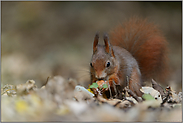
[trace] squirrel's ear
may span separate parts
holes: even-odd
[[[112,56],[115,57],[114,54],[113,50],[110,44],[108,35],[105,33],[104,36],[105,49],[107,53],[111,53]]]
[[[97,32],[94,39],[93,47],[93,51],[94,53],[97,49],[98,41],[99,37],[99,33]]]

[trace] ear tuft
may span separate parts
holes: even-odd
[[[109,41],[109,38],[107,33],[104,33],[104,37],[103,35],[105,45],[105,49],[107,53],[109,53],[114,57],[115,57],[112,47]]]
[[[104,38],[105,48],[107,53],[111,52],[110,51],[110,44],[109,39],[107,33],[105,33],[103,37]]]
[[[93,52],[96,52],[98,43],[99,35],[98,31],[95,35],[95,36],[93,44]]]

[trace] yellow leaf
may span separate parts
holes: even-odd
[[[88,91],[94,94],[93,90],[89,88],[88,90],[87,88]]]
[[[18,100],[15,105],[16,110],[18,113],[22,113],[27,111],[28,107],[27,101],[26,103],[24,100]]]

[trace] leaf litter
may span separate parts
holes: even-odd
[[[17,85],[11,85],[9,84],[5,85],[1,88],[2,110],[2,121],[13,121],[17,122],[22,121],[66,121],[97,122],[108,121],[112,122],[133,121],[152,121],[175,122],[182,122],[182,92],[176,92],[170,87],[163,89],[156,81],[152,80],[152,87],[142,87],[140,92],[144,93],[142,97],[137,97],[132,91],[125,87],[125,95],[124,92],[122,98],[108,98],[103,94],[96,94],[93,92],[93,88],[99,88],[98,92],[109,87],[106,85],[97,85],[97,83],[94,83],[86,88],[78,84],[78,82],[74,79],[65,79],[61,76],[54,76],[48,78],[46,83],[42,87],[38,88],[34,80],[29,80],[23,84]]]

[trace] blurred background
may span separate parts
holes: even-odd
[[[92,45],[95,33],[99,30],[101,37],[104,32],[108,32],[116,25],[135,15],[143,18],[147,18],[159,26],[169,43],[169,50],[170,65],[172,72],[168,84],[174,87],[174,90],[179,89],[181,90],[182,84],[181,77],[182,73],[182,63],[181,59],[182,57],[181,53],[182,45],[182,2],[30,2],[24,1],[26,2],[1,2],[1,22],[2,27],[1,32],[1,49],[1,86],[7,84],[15,84],[13,85],[24,83],[28,80],[32,79],[35,80],[38,87],[42,86],[46,81],[48,76],[60,75],[67,79],[68,78],[74,78],[83,86],[87,87],[89,83],[89,65],[92,53]]]

